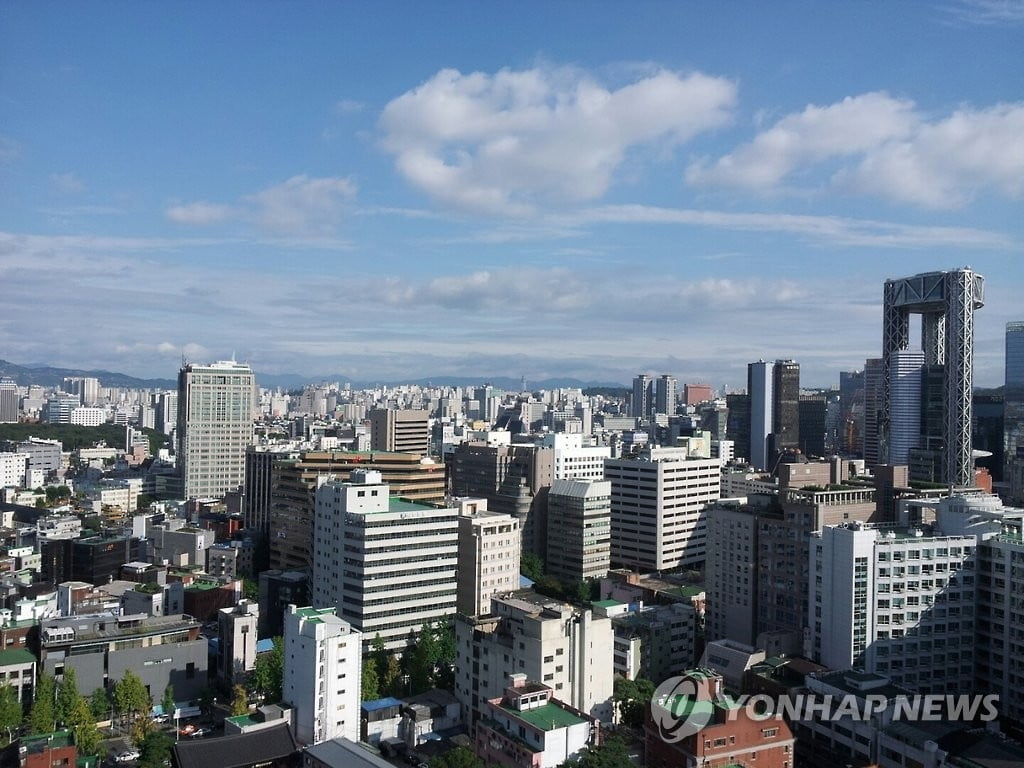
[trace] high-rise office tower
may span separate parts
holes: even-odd
[[[750,440],[749,459],[752,466],[761,469],[768,468],[768,438],[772,430],[773,376],[773,365],[762,360],[748,365],[748,394],[750,401]]]
[[[1024,321],[1007,322],[1005,340],[1004,436],[1003,452],[1004,462],[1003,479],[1009,483],[1010,497],[1017,502],[1024,501]]]
[[[872,467],[880,462],[880,438],[879,431],[883,399],[881,389],[883,385],[882,368],[882,360],[877,358],[866,360],[863,373],[864,389],[864,407],[862,437],[862,455],[868,467]]]
[[[611,482],[603,480],[578,480],[556,479],[549,492],[545,563],[547,572],[567,582],[575,583],[581,580],[606,576],[610,566]]]
[[[252,369],[246,364],[230,361],[219,361],[208,365],[185,364],[180,370],[178,380],[177,462],[182,480],[184,498],[219,498],[242,487],[244,483],[246,449],[253,439],[253,408],[255,381]]]
[[[726,394],[727,412],[727,422],[726,437],[733,442],[735,454],[749,460],[750,450],[750,394]]]
[[[774,465],[778,452],[799,447],[799,386],[800,364],[792,360],[776,360],[772,372],[773,385],[772,390],[772,443],[775,453],[767,458]]]
[[[605,478],[611,482],[611,559],[613,564],[648,572],[698,566],[704,562],[706,554],[706,505],[720,498],[721,462],[717,459],[691,457],[687,448],[648,448],[635,457],[608,459],[605,463]]]
[[[631,415],[637,418],[646,418],[650,416],[652,403],[651,400],[653,385],[651,377],[644,374],[639,374],[633,380],[633,388],[631,404]]]
[[[156,429],[167,435],[171,434],[175,427],[177,422],[177,407],[178,397],[176,392],[163,392],[157,397],[156,410]]]
[[[430,507],[391,497],[379,471],[354,470],[348,483],[326,475],[317,491],[312,570],[313,602],[318,607],[337,607],[339,614],[364,634],[367,643],[379,634],[389,652],[405,649],[410,633],[418,633],[424,623],[440,620],[456,612],[458,536],[458,509]]]
[[[373,409],[369,415],[371,422],[371,450],[378,451],[427,454],[429,446],[429,411],[418,410]]]
[[[15,423],[18,421],[19,409],[19,394],[17,386],[14,380],[8,377],[4,377],[0,379],[0,423]]]
[[[92,377],[65,377],[62,383],[62,387],[66,393],[77,395],[81,405],[90,406],[96,405],[99,401],[99,379]]]
[[[824,457],[826,453],[827,414],[832,403],[827,402],[825,394],[799,396],[799,446],[802,453],[807,456]]]
[[[893,354],[890,374],[889,461],[889,465],[906,465],[910,462],[910,450],[919,447],[921,435],[921,396],[924,361],[924,352],[917,350],[901,350]]]
[[[973,370],[974,311],[984,305],[984,278],[968,268],[956,270],[926,273],[885,281],[883,293],[883,329],[881,435],[882,456],[889,464],[891,410],[890,393],[894,356],[898,351],[910,349],[910,314],[921,315],[921,345],[926,365],[943,365],[944,411],[943,439],[940,481],[961,487],[972,486],[974,481],[971,430]]]
[[[677,383],[675,377],[667,374],[663,374],[658,381],[655,405],[655,413],[671,415],[675,413],[676,403]]]

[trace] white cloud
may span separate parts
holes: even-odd
[[[692,184],[717,184],[769,190],[802,165],[818,162],[829,157],[863,153],[890,139],[908,136],[916,122],[912,102],[894,99],[883,93],[869,93],[825,107],[810,105],[801,112],[784,117],[749,143],[709,165],[705,160],[692,164],[686,172],[686,180]]]
[[[265,232],[272,235],[321,237],[334,234],[346,209],[356,196],[357,187],[353,179],[341,177],[313,177],[298,175],[242,198],[238,204],[232,205],[202,201],[171,206],[166,211],[166,216],[175,223],[204,226],[234,220],[252,223]]]
[[[1024,193],[1024,104],[994,106],[984,110],[960,109],[944,120],[921,124],[912,138],[890,141],[866,154],[859,166],[836,175],[836,183],[849,184],[855,190],[934,208],[962,207],[982,190],[990,189],[1009,198],[1020,198]]]
[[[714,161],[702,160],[690,165],[685,178],[691,184],[739,187],[757,191],[777,191],[786,182],[803,173],[813,173],[828,161],[841,164],[829,181],[833,187],[859,194],[869,194],[930,208],[953,208],[963,206],[981,192],[989,191],[1014,199],[1024,195],[1024,103],[1000,104],[986,109],[962,108],[945,118],[929,120],[910,100],[894,99],[883,93],[868,93],[825,107],[810,105],[799,113],[788,115],[757,135],[753,141]]]
[[[326,235],[335,231],[345,209],[356,196],[357,186],[350,178],[312,178],[299,174],[281,184],[267,188],[245,199],[251,204],[256,222],[263,229],[271,233],[301,235]]]
[[[227,205],[199,201],[192,203],[173,206],[167,209],[166,214],[168,218],[176,223],[201,226],[218,223],[226,220],[235,214],[235,209]]]
[[[981,25],[1010,25],[1024,23],[1024,0],[960,0],[956,4],[945,7],[946,12],[955,19],[967,23]]]
[[[48,177],[52,185],[57,192],[68,195],[82,193],[85,189],[85,184],[72,172],[57,174],[52,174]]]
[[[736,94],[734,82],[698,73],[683,75],[661,69],[615,90],[607,88],[582,71],[539,67],[523,71],[502,70],[492,75],[478,72],[465,75],[456,70],[444,69],[420,86],[397,97],[385,107],[380,123],[385,134],[384,146],[395,155],[396,167],[407,180],[440,202],[463,209],[509,215],[526,215],[542,204],[598,199],[609,187],[628,149],[656,143],[670,148],[729,121]]]
[[[596,207],[559,219],[567,225],[578,226],[589,223],[653,223],[698,226],[739,231],[776,232],[800,235],[814,242],[841,246],[919,248],[942,246],[996,250],[1020,250],[1023,245],[1010,237],[997,232],[963,227],[932,226],[915,226],[883,221],[832,216],[824,216],[666,208],[640,205],[617,205]]]

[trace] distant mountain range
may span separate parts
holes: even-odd
[[[9,376],[22,386],[35,385],[47,387],[60,386],[66,377],[96,377],[102,386],[136,389],[177,389],[176,379],[143,379],[105,370],[87,370],[59,368],[44,364],[32,365],[20,365],[0,359],[0,375]],[[382,381],[356,382],[341,374],[310,377],[294,374],[263,374],[256,372],[256,380],[260,387],[285,390],[300,389],[309,384],[324,382],[349,382],[356,389],[385,385],[391,386],[403,384],[426,386],[452,386],[467,387],[480,386],[486,383],[503,390],[518,391],[522,383],[521,379],[506,377],[465,377],[443,376],[401,381]],[[550,378],[537,381],[527,381],[527,386],[532,390],[565,387],[587,388],[591,387],[626,388],[622,383],[583,381],[572,378]]]

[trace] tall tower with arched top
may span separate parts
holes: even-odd
[[[984,278],[969,268],[924,273],[908,277],[887,280],[884,285],[883,318],[882,393],[880,458],[889,464],[893,415],[892,385],[894,360],[899,352],[910,349],[910,315],[921,315],[921,344],[925,366],[934,372],[941,366],[943,393],[942,399],[943,419],[941,457],[941,480],[955,486],[971,486],[974,482],[971,429],[972,406],[974,311],[984,305]]]

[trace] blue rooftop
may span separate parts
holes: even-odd
[[[387,697],[379,699],[367,701],[363,702],[361,706],[364,711],[371,712],[391,707],[401,706],[402,702],[394,697]]]
[[[257,639],[256,648],[256,654],[273,651],[273,638]]]

